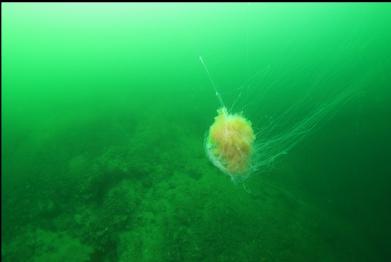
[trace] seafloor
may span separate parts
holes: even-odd
[[[110,120],[103,118],[82,124],[78,127],[51,135],[39,142],[29,141],[30,155],[26,155],[25,140],[22,149],[26,159],[19,159],[22,164],[14,172],[26,172],[25,181],[16,181],[14,187],[3,188],[2,257],[4,261],[260,261],[353,261],[366,260],[362,253],[355,253],[364,242],[359,239],[349,224],[335,218],[325,210],[318,209],[301,199],[299,194],[294,194],[280,187],[273,179],[281,170],[277,168],[269,174],[251,177],[245,185],[237,185],[211,165],[204,154],[200,124],[190,127],[188,123],[175,118],[175,125],[167,125],[167,121],[159,116],[145,112],[145,117],[135,119],[119,116]],[[189,127],[185,132],[183,126]]]

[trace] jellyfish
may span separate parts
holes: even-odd
[[[224,173],[230,176],[233,181],[243,181],[251,172],[252,158],[254,151],[253,146],[256,136],[252,127],[252,123],[240,113],[229,113],[218,90],[211,77],[208,69],[201,55],[199,58],[211,82],[221,106],[217,111],[218,115],[215,117],[215,121],[210,127],[205,143],[205,149],[208,157],[212,163]]]
[[[262,126],[259,130],[255,131],[251,121],[245,117],[243,112],[234,113],[231,105],[230,110],[227,109],[221,96],[201,55],[199,59],[208,77],[212,87],[219,102],[220,106],[217,110],[217,114],[205,137],[204,145],[206,154],[213,165],[231,178],[233,182],[238,183],[244,182],[251,174],[266,172],[271,168],[276,160],[285,155],[306,136],[316,128],[340,106],[347,102],[352,96],[352,89],[347,89],[332,96],[332,99],[327,99],[322,103],[316,103],[314,108],[308,113],[298,119],[293,117],[295,113],[299,112],[305,106],[308,99],[313,99],[309,93],[285,109],[277,115],[277,117]]]
[[[231,176],[234,181],[243,180],[250,172],[251,168],[251,159],[253,155],[253,147],[255,136],[251,122],[242,115],[240,114],[230,114],[225,107],[223,107],[217,110],[218,114],[215,118],[214,122],[210,127],[205,145],[207,154],[212,163],[223,172]]]

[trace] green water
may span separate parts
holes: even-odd
[[[391,137],[391,4],[286,4],[13,4],[9,3],[2,7],[2,260],[12,261],[391,261],[391,232]],[[226,105],[233,113],[241,111],[252,123],[257,135],[258,169],[242,184],[236,184],[209,162],[204,150],[204,139],[219,106],[209,78],[198,59],[203,58]]]

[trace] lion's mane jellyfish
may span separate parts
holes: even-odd
[[[234,181],[244,179],[249,173],[252,161],[254,139],[255,141],[255,135],[250,121],[240,114],[230,114],[225,107],[223,107],[217,110],[218,114],[215,118],[214,123],[210,126],[208,135],[205,146],[207,154],[212,163],[222,171],[230,176]]]
[[[267,172],[273,165],[276,159],[286,154],[299,142],[317,127],[322,122],[333,115],[332,113],[351,98],[354,92],[353,86],[357,87],[358,82],[353,81],[343,90],[338,90],[337,93],[332,93],[327,97],[315,102],[316,94],[322,90],[314,90],[317,92],[311,92],[311,89],[305,89],[308,93],[289,103],[284,105],[278,110],[257,110],[256,114],[263,116],[267,112],[271,112],[275,117],[254,122],[257,126],[257,132],[254,132],[253,124],[241,113],[233,113],[233,104],[228,111],[202,57],[199,57],[200,61],[204,68],[220,105],[218,113],[208,131],[205,141],[205,148],[206,154],[212,163],[224,173],[230,176],[234,182],[243,182],[251,174],[255,172]],[[278,99],[285,99],[289,96],[282,92],[282,96],[271,98]],[[269,86],[260,91],[266,91],[270,90],[272,85]],[[265,101],[256,100],[259,104],[266,105]],[[274,102],[270,102],[269,105],[273,105]],[[274,91],[281,91],[278,88]],[[284,92],[289,89],[283,89]],[[261,97],[265,99],[266,95]]]
[[[205,150],[211,162],[222,171],[231,177],[234,182],[239,181],[243,181],[250,173],[252,165],[252,159],[254,151],[253,145],[256,137],[253,130],[251,122],[245,118],[242,114],[233,114],[229,113],[224,104],[223,100],[214,83],[211,77],[208,69],[201,56],[199,58],[208,76],[217,97],[221,105],[221,108],[217,110],[218,114],[215,118],[214,123],[210,126],[208,135],[205,144]]]

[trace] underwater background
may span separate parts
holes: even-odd
[[[157,4],[120,3],[112,4],[18,4],[2,3],[2,237],[1,254],[3,261],[390,261],[391,257],[391,56],[391,3],[341,3]],[[204,149],[205,137],[219,106],[209,78],[198,59],[202,56],[225,103],[231,112],[241,113],[252,122],[259,142],[271,146],[260,152],[264,160],[245,182],[237,184],[209,162]],[[296,136],[294,126],[300,126],[303,132]]]

